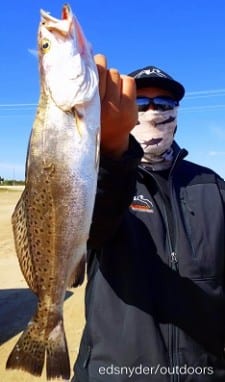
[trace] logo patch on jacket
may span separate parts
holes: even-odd
[[[130,206],[130,208],[134,211],[145,212],[149,213],[153,213],[154,212],[153,203],[142,195],[137,195],[139,196],[134,196],[133,200]]]

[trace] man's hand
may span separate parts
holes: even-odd
[[[99,87],[101,102],[101,149],[104,154],[116,158],[118,158],[127,150],[129,141],[129,134],[137,122],[138,118],[136,102],[136,91],[135,80],[131,77],[120,75],[116,69],[107,69],[107,65],[106,58],[102,55],[95,55],[95,61],[98,69],[99,77]]]

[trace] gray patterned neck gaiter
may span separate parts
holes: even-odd
[[[172,163],[173,159],[173,151],[171,147],[174,137],[176,131],[177,123],[177,111],[178,107],[167,111],[149,110],[145,112],[138,112],[138,123],[131,132],[132,134],[140,144],[144,152],[144,155],[141,162],[148,164],[153,170],[158,171],[166,169],[170,167]]]

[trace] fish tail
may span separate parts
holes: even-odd
[[[47,347],[46,346],[47,352],[46,362],[47,380],[61,377],[66,380],[70,379],[70,364],[67,343],[65,333],[62,320],[61,319],[48,336]]]
[[[36,376],[41,376],[44,364],[45,354],[45,342],[37,338],[32,338],[32,333],[36,324],[35,322],[31,322],[27,330],[25,330],[17,342],[15,346],[9,356],[6,365],[6,369],[20,369]]]
[[[68,380],[70,377],[70,364],[67,344],[62,320],[60,320],[52,330],[48,336],[47,340],[43,339],[40,339],[40,335],[34,337],[33,333],[37,334],[38,327],[36,322],[30,321],[27,331],[26,329],[17,342],[8,358],[6,365],[6,369],[20,369],[36,376],[41,376],[45,359],[45,350],[47,351],[46,364],[47,380],[57,378],[62,378]]]

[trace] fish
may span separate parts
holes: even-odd
[[[38,48],[40,83],[40,96],[29,140],[25,170],[25,187],[12,215],[12,226],[16,252],[22,272],[29,287],[37,296],[36,312],[29,322],[9,356],[6,365],[6,369],[20,369],[36,376],[42,375],[45,360],[47,380],[58,378],[66,380],[70,379],[70,362],[66,337],[63,321],[63,305],[67,287],[80,285],[84,281],[87,246],[95,199],[99,161],[100,124],[100,105],[98,72],[94,60],[92,48],[85,36],[81,27],[69,4],[63,4],[61,18],[56,18],[42,9],[38,30]]]

